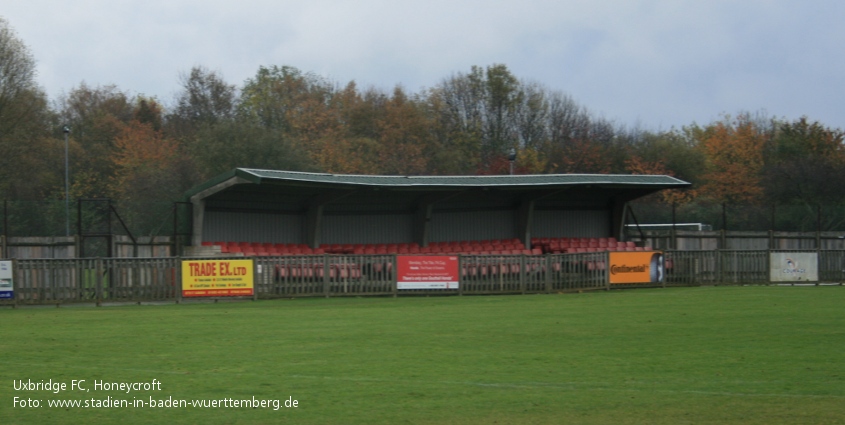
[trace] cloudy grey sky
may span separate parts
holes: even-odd
[[[713,121],[725,113],[766,111],[771,116],[795,119],[805,115],[830,127],[845,128],[845,2],[834,0],[429,0],[290,1],[286,0],[78,0],[73,2],[44,0],[0,0],[0,13],[30,49],[37,62],[39,82],[53,99],[81,84],[118,86],[121,90],[153,96],[168,104],[179,88],[179,75],[198,65],[220,72],[229,83],[240,85],[263,65],[290,65],[342,84],[354,80],[362,87],[374,86],[387,90],[398,84],[415,93],[457,72],[467,72],[472,65],[505,64],[519,78],[567,93],[595,114],[625,125],[654,130]]]

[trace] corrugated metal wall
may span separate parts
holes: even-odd
[[[236,241],[290,243],[305,243],[305,220],[303,215],[212,211],[206,211],[203,226],[203,241]],[[396,214],[351,214],[325,213],[322,220],[321,243],[397,243],[414,241],[414,215],[410,213]],[[515,220],[515,211],[507,210],[481,211],[435,211],[429,224],[429,242],[468,240],[482,240],[518,238]],[[532,237],[604,237],[610,234],[609,211],[593,210],[539,210],[534,213]]]
[[[304,220],[303,215],[233,212],[206,211],[203,223],[203,241],[233,241],[287,243],[304,243]]]
[[[517,237],[515,226],[514,211],[481,211],[439,212],[435,210],[429,224],[429,242],[471,240],[509,239]]]
[[[533,220],[532,237],[605,237],[610,236],[610,212],[606,210],[535,210]]]
[[[402,214],[375,214],[371,215],[351,214],[335,214],[327,213],[323,216],[321,232],[321,243],[329,244],[338,243],[361,243],[365,244],[378,243],[400,243],[413,241],[413,215],[408,213]]]

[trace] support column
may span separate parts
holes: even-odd
[[[316,205],[310,205],[305,214],[306,224],[306,243],[312,248],[318,248],[321,242],[321,233],[322,219],[324,207],[324,204],[320,204]]]
[[[517,233],[527,249],[532,249],[531,242],[532,235],[531,231],[533,223],[533,219],[535,203],[534,199],[523,199],[517,211],[516,218],[516,225]]]
[[[324,208],[326,205],[352,195],[358,191],[353,190],[348,191],[331,191],[320,194],[316,196],[308,202],[305,214],[306,224],[306,243],[313,249],[319,248],[321,241],[321,231]]]
[[[192,225],[191,246],[200,246],[203,239],[203,227],[205,207],[205,201],[200,199],[194,200],[192,198]]]

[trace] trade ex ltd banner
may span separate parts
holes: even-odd
[[[397,259],[397,289],[458,289],[459,285],[458,256],[411,256],[399,255]]]
[[[664,257],[662,252],[650,251],[637,251],[633,252],[609,252],[610,265],[609,272],[609,279],[611,284],[635,284],[662,283],[664,278]]]
[[[182,260],[182,297],[213,297],[236,296],[253,296],[254,285],[253,260]]]

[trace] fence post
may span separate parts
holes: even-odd
[[[550,254],[544,254],[544,262],[543,266],[544,270],[544,276],[546,293],[551,293],[553,288],[552,287],[552,273],[553,273],[550,262]]]
[[[819,250],[821,249],[821,233],[822,223],[821,225],[822,217],[822,213],[821,204],[817,204],[817,220],[816,243],[816,249]]]
[[[463,259],[463,255],[457,255],[458,261],[458,295],[461,296],[463,295],[463,284],[464,284],[463,280],[464,276]]]
[[[174,268],[174,277],[175,281],[173,282],[176,292],[176,304],[181,304],[183,300],[182,281],[183,281],[182,272],[182,256],[178,256],[174,259],[176,260],[176,264]]]
[[[398,278],[397,259],[397,255],[393,254],[390,258],[393,263],[392,266],[393,275],[397,278],[393,278],[391,283],[393,296],[394,298],[398,297]],[[462,294],[462,286],[463,285],[459,284],[459,288]],[[387,273],[387,276],[390,277],[391,273]]]
[[[766,286],[769,286],[771,283],[771,264],[772,250],[771,248],[765,252],[765,258],[764,260],[766,265],[765,267],[765,271],[766,277],[765,275]]]
[[[18,284],[18,276],[19,274],[17,268],[17,260],[13,258],[11,259],[12,275],[12,280],[13,302],[13,309],[17,309],[19,297],[20,295],[18,289],[19,285]]]
[[[723,277],[723,250],[716,250],[716,263],[717,273],[715,285],[718,286],[721,281],[722,283]]]
[[[526,278],[525,267],[526,263],[524,254],[519,255],[519,279],[521,294],[525,295],[526,291]]]
[[[257,257],[252,257],[253,261],[253,301],[258,301],[258,290],[260,285],[261,279],[259,279],[259,269],[263,270],[262,265],[258,264],[258,260]]]
[[[96,306],[100,307],[102,300],[102,287],[103,265],[102,258],[98,257],[95,260],[95,270],[96,302]]]
[[[677,249],[677,242],[676,219],[676,204],[674,200],[671,207],[672,211],[672,223],[670,240],[669,249]]]
[[[325,298],[330,298],[330,266],[328,262],[329,260],[328,254],[322,254],[323,260],[323,289]]]

